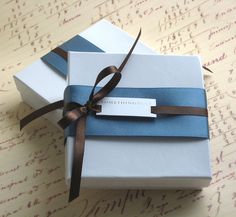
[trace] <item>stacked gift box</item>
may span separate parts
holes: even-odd
[[[106,100],[98,103],[104,109],[102,115],[95,112],[87,117],[86,124],[86,134],[81,187],[94,188],[109,188],[182,189],[200,189],[209,185],[211,178],[211,172],[209,158],[209,133],[207,116],[186,114],[180,115],[153,115],[150,109],[154,99],[155,108],[166,106],[184,106],[207,109],[202,70],[200,57],[195,56],[159,55],[139,41],[122,71],[122,78],[114,89],[106,96]],[[101,20],[80,34],[74,37],[32,64],[22,71],[15,75],[15,81],[24,101],[36,109],[62,99],[66,102],[75,102],[79,104],[86,104],[89,95],[99,72],[108,66],[117,66],[121,64],[133,43],[134,39],[125,32],[105,20]],[[74,127],[68,126],[65,131],[66,139],[65,153],[66,161],[65,177],[66,183],[70,186],[76,133]],[[62,109],[45,116],[54,124],[62,118]],[[100,82],[100,88],[106,83]],[[44,83],[43,88],[40,83]]]

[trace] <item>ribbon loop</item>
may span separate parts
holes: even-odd
[[[113,89],[114,89],[119,82],[121,78],[121,75],[117,68],[114,66],[109,66],[102,70],[98,75],[92,90],[90,96],[89,95],[89,100],[90,102],[95,104],[96,103],[103,98],[108,94],[108,90],[109,92]],[[94,93],[97,86],[101,81],[111,74],[114,74],[107,84],[103,87],[96,93]],[[107,89],[108,88],[110,89]]]
[[[102,87],[98,92],[93,95],[92,99],[92,103],[96,104],[96,103],[102,99],[107,95],[116,87],[119,82],[121,78],[121,74],[122,73],[118,72],[114,74],[110,80],[109,80],[107,84]]]

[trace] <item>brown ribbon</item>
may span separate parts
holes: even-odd
[[[82,169],[84,150],[85,141],[86,119],[90,112],[101,112],[101,106],[97,105],[97,102],[102,99],[106,96],[116,87],[119,82],[121,78],[121,72],[126,64],[134,49],[139,39],[141,34],[141,29],[133,45],[123,61],[119,67],[113,66],[109,66],[103,69],[98,75],[89,97],[88,101],[83,105],[77,103],[71,102],[64,105],[64,101],[62,100],[56,102],[48,105],[33,112],[24,118],[20,122],[20,127],[21,129],[29,123],[35,119],[49,112],[63,107],[66,108],[66,111],[63,118],[57,123],[64,129],[69,125],[74,122],[76,123],[76,131],[74,148],[73,155],[72,173],[69,197],[69,202],[73,200],[79,196]],[[180,106],[151,106],[151,112],[155,114],[162,115],[188,115],[207,116],[207,109],[203,108],[196,107]],[[100,81],[101,81],[109,75],[113,75],[109,81],[99,90],[95,94],[95,89]],[[67,53],[59,48],[53,49],[66,60],[67,58]]]
[[[51,51],[59,55],[60,56],[66,61],[68,60],[68,54],[67,56],[68,53],[66,51],[59,47],[57,47]]]

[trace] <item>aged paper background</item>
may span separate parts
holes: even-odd
[[[177,1],[153,0],[42,0],[0,0],[0,6],[0,174],[0,217],[14,216],[21,217],[66,216],[70,217],[109,216],[155,217],[160,216],[182,216],[195,217],[236,216],[236,109],[236,0],[181,0]],[[78,32],[84,29],[101,18],[105,18],[135,36],[141,25],[143,31],[142,40],[163,54],[167,53],[184,54],[201,54],[204,64],[213,70],[214,74],[205,77],[209,106],[212,150],[211,162],[213,169],[213,178],[211,186],[201,191],[182,191],[116,190],[82,190],[81,197],[68,205],[68,191],[64,182],[64,151],[62,133],[47,121],[42,119],[35,122],[23,131],[19,132],[19,119],[32,109],[23,103],[13,81],[12,75]]]

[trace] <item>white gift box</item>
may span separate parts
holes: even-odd
[[[168,138],[148,137],[144,138],[126,137],[100,137],[96,136],[86,138],[81,187],[96,188],[142,188],[151,189],[174,188],[181,189],[185,188],[194,189],[200,189],[209,185],[211,178],[211,173],[209,157],[209,139],[179,138]],[[180,87],[204,88],[202,69],[200,60],[198,56],[173,56],[133,54],[122,72],[122,78],[117,87],[151,87],[155,88],[160,87]],[[121,54],[89,53],[69,52],[69,68],[68,85],[82,85],[93,86],[95,80],[98,73],[104,68],[110,65],[119,66],[125,55]],[[66,177],[67,183],[69,183],[71,175],[74,137],[68,137],[66,148]],[[94,64],[90,64],[92,58]]]
[[[15,75],[14,77],[16,85],[24,101],[35,109],[38,109],[50,103],[63,99],[64,90],[67,84],[66,80],[56,72],[52,69],[40,59],[39,59],[26,68]],[[89,41],[101,49],[106,52],[111,52],[126,53],[129,49],[134,40],[131,36],[122,30],[105,20],[101,20],[90,27],[83,32],[78,34]],[[61,117],[62,113],[60,109],[44,116],[58,127],[57,122]],[[136,46],[135,52],[140,53],[149,53],[153,54],[155,53],[152,49],[140,42]]]

